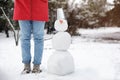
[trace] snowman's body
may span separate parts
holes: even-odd
[[[64,31],[68,30],[66,29],[68,28],[67,21],[63,19],[58,19],[60,20],[56,20],[55,25],[55,29],[59,32],[57,33],[53,36],[52,43],[53,47],[55,50],[55,51],[50,57],[48,60],[47,69],[48,67],[48,72],[51,73],[59,75],[65,75],[73,72],[74,70],[74,61],[72,55],[66,50],[70,47],[71,41],[71,37],[69,33]]]

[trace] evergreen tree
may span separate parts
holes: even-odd
[[[4,10],[9,19],[12,21],[13,9],[13,1],[11,0],[0,0],[0,7],[2,7]],[[0,30],[3,30],[5,27],[7,23],[7,21],[3,14],[2,10],[0,9],[0,21],[1,23],[0,28],[1,26]]]
[[[11,18],[13,13],[13,1],[11,0],[0,0],[0,7],[2,7],[6,13],[9,18]],[[1,10],[0,13],[1,16],[3,14]]]
[[[101,17],[105,16],[106,6],[106,2],[108,1],[104,0],[82,0],[82,3],[76,4],[75,5],[75,1],[73,1],[72,6],[71,8],[71,5],[69,5],[70,7],[68,14],[69,14],[68,19],[68,20],[70,27],[69,25],[69,29],[68,31],[73,35],[79,34],[77,32],[78,27],[79,28],[93,28],[101,26],[99,23],[100,16]]]
[[[114,0],[114,8],[105,14],[107,14],[107,17],[108,21],[112,23],[112,25],[119,26],[120,28],[120,0]]]

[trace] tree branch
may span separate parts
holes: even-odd
[[[14,34],[14,40],[15,38],[16,47],[18,45],[19,37],[19,31],[18,29],[18,33],[16,33],[14,27],[11,22],[9,18],[7,16],[3,8],[1,6],[0,8],[2,11],[5,17],[9,23],[12,30]]]

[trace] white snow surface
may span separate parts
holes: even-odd
[[[23,71],[23,66],[21,56],[21,52],[20,43],[19,41],[19,46],[16,46],[14,42],[13,34],[11,31],[10,38],[6,38],[4,33],[0,33],[0,80],[120,80],[120,44],[119,40],[111,40],[109,43],[109,40],[102,40],[100,41],[96,39],[96,35],[98,37],[104,34],[108,34],[106,35],[104,35],[104,37],[110,34],[118,33],[120,32],[120,28],[114,27],[113,28],[109,28],[91,29],[80,29],[79,31],[81,34],[81,36],[76,36],[72,37],[72,42],[70,47],[68,50],[71,54],[73,57],[75,64],[75,69],[74,73],[69,74],[65,76],[60,76],[48,73],[47,70],[47,61],[49,57],[53,54],[54,50],[52,47],[52,41],[51,39],[47,40],[44,41],[44,51],[41,68],[42,69],[42,73],[36,74],[31,73],[29,74],[21,74],[22,69]],[[33,45],[33,40],[31,40],[32,44],[32,49],[31,51],[33,56],[33,49],[34,43]],[[45,35],[45,38],[49,38],[53,35]],[[81,37],[83,36],[84,34],[84,37]]]

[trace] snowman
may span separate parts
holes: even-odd
[[[51,56],[50,56],[48,60],[47,65],[48,72],[54,74],[59,75],[63,76],[61,75],[66,75],[71,73],[74,72],[74,61],[72,55],[66,50],[70,47],[71,41],[71,37],[69,33],[67,32],[66,31],[68,27],[67,21],[64,19],[60,17],[58,18],[57,16],[57,20],[56,20],[54,25],[56,30],[57,31],[59,31],[53,36],[52,43],[53,49],[55,49],[55,50]],[[58,11],[61,10],[62,12],[62,9],[58,9]]]

